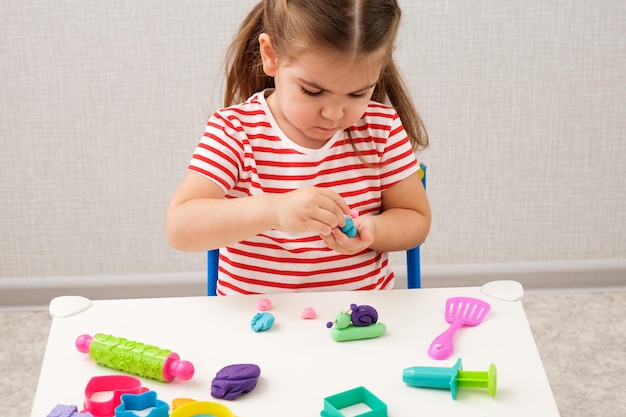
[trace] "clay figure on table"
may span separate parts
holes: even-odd
[[[378,322],[378,313],[376,309],[368,305],[361,305],[351,304],[350,309],[346,311],[339,312],[335,317],[333,321],[327,323],[327,327],[331,329],[331,336],[336,342],[373,338],[379,337],[386,332],[386,325],[382,323]]]

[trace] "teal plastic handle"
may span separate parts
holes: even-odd
[[[443,367],[429,367],[415,366],[404,369],[403,374],[403,381],[407,384],[416,387],[425,388],[450,389],[452,398],[456,399],[459,387],[468,388],[486,388],[490,396],[494,398],[497,388],[497,372],[494,364],[490,365],[488,371],[463,371],[460,357],[453,366],[449,368]]]
[[[458,387],[457,380],[457,376],[462,367],[462,362],[460,357],[455,364],[451,368],[441,367],[429,367],[415,366],[404,369],[403,374],[403,381],[407,384],[415,387],[426,388],[449,389],[453,399],[456,399]]]

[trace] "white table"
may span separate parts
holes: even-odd
[[[552,417],[559,414],[521,302],[508,302],[489,297],[473,288],[460,288],[351,292],[282,294],[266,295],[272,302],[271,312],[277,320],[269,331],[255,333],[250,328],[250,321],[257,312],[257,302],[262,296],[199,297],[94,301],[90,309],[70,317],[53,319],[31,417],[44,417],[57,403],[83,406],[85,386],[91,377],[121,373],[97,364],[74,348],[75,339],[82,334],[106,333],[172,350],[195,365],[195,375],[191,380],[166,383],[141,378],[144,386],[157,392],[158,398],[170,404],[173,399],[183,397],[226,404],[238,417],[283,417],[320,416],[324,398],[360,386],[365,387],[388,405],[388,417],[438,416],[493,417],[537,416]],[[414,388],[402,382],[402,369],[412,366],[450,366],[460,357],[465,371],[486,371],[493,362],[498,372],[498,391],[492,399],[485,390],[461,388],[455,401],[447,390]],[[469,296],[487,300],[492,307],[484,322],[477,327],[462,327],[455,337],[455,352],[448,360],[437,361],[428,357],[427,350],[433,338],[448,327],[443,315],[446,299],[453,296]],[[387,325],[387,332],[381,338],[338,343],[332,340],[325,323],[352,303],[372,305],[378,310],[380,321]],[[261,376],[255,390],[233,401],[215,400],[210,395],[211,380],[222,367],[236,363],[255,363],[261,367]],[[312,307],[318,312],[318,319],[304,320],[300,316],[304,307]]]

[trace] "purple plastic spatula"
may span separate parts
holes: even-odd
[[[434,339],[431,344],[428,350],[428,354],[431,358],[441,360],[449,358],[454,351],[453,338],[457,330],[463,325],[470,326],[474,326],[480,324],[490,310],[490,304],[482,300],[469,297],[453,297],[446,300],[445,317],[446,321],[451,323],[448,329]]]

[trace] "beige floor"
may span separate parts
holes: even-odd
[[[626,291],[608,292],[526,293],[523,302],[562,417],[621,417],[626,415],[626,329],[624,317],[626,313]],[[0,417],[29,417],[51,320],[45,311],[0,312],[0,327],[2,331],[0,358],[0,392],[3,398],[0,404]]]

